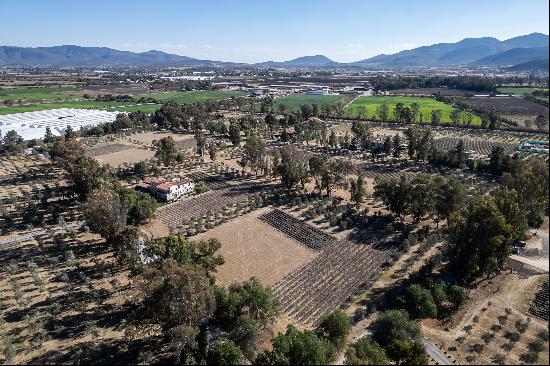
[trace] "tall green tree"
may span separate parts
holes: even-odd
[[[220,241],[214,238],[197,242],[189,240],[181,236],[168,236],[154,239],[148,243],[145,249],[146,253],[151,257],[155,257],[164,260],[172,260],[181,265],[193,265],[198,266],[204,269],[206,274],[213,280],[218,267],[224,264],[224,257],[216,253],[221,247]]]
[[[431,111],[431,124],[433,125],[437,125],[441,124],[442,112],[440,109],[436,109]]]
[[[85,156],[80,156],[71,164],[66,167],[69,174],[69,179],[72,184],[72,190],[82,198],[84,198],[92,191],[101,188],[110,188],[116,185],[116,181],[109,167],[100,165],[95,159]]]
[[[320,328],[323,333],[323,336],[327,339],[339,350],[343,348],[347,342],[348,337],[350,332],[350,323],[349,319],[345,313],[341,309],[337,309],[328,315],[322,318],[321,321]]]
[[[247,140],[244,146],[243,157],[241,161],[242,166],[250,166],[256,173],[259,171],[267,171],[268,165],[266,146],[265,142],[261,138],[257,136],[250,136]]]
[[[439,219],[448,219],[452,213],[458,210],[462,205],[466,196],[466,192],[464,187],[461,182],[455,179],[443,180],[444,179],[436,181],[435,204],[435,208]]]
[[[413,102],[410,107],[411,113],[411,118],[413,123],[417,121],[417,117],[419,116],[420,108],[419,104],[415,102]]]
[[[179,151],[175,141],[172,136],[168,136],[153,142],[156,147],[156,151],[155,156],[160,162],[166,166],[168,166],[175,162]]]
[[[328,341],[319,337],[313,332],[308,330],[300,331],[290,324],[287,328],[286,333],[280,334],[275,338],[272,344],[273,350],[262,353],[255,360],[254,364],[261,365],[323,365],[327,364],[333,359],[335,352],[334,346]]]
[[[122,203],[127,211],[127,224],[136,226],[154,217],[155,211],[158,205],[155,199],[148,194],[134,191],[134,190],[124,188],[118,191]]]
[[[209,353],[208,358],[208,365],[242,365],[242,353],[240,349],[234,342],[230,340],[224,341],[217,341],[212,349]]]
[[[402,150],[401,143],[401,138],[399,134],[396,134],[393,138],[392,142],[393,152],[393,157],[396,158],[400,158],[401,156],[401,148]]]
[[[389,106],[386,104],[382,104],[377,107],[377,115],[380,121],[388,121],[389,113]]]
[[[424,364],[428,362],[422,340],[420,326],[415,322],[410,320],[408,313],[404,310],[390,310],[386,311],[379,316],[372,326],[373,333],[372,338],[376,342],[385,350],[388,357],[398,364]]]
[[[299,184],[305,185],[305,183],[308,179],[309,173],[309,157],[301,150],[292,145],[288,145],[278,150],[280,157],[279,162],[275,169],[277,174],[281,177],[282,182],[287,188],[291,188]]]
[[[384,141],[383,146],[384,153],[387,157],[388,156],[391,154],[392,150],[392,140],[391,136],[387,136]]]
[[[402,299],[406,310],[414,318],[435,318],[437,315],[437,307],[433,298],[431,291],[418,284],[413,284],[408,287],[405,292]]]
[[[448,226],[449,230],[451,247],[449,256],[450,260],[449,265],[452,272],[460,279],[468,281],[472,280],[479,276],[494,274],[501,269],[510,254],[513,228],[506,222],[505,216],[501,213],[493,200],[488,197],[476,197],[463,209],[451,215]]]
[[[410,181],[404,174],[398,178],[383,179],[375,182],[374,191],[375,196],[381,199],[383,202],[391,212],[400,217],[404,214],[408,208],[408,205],[410,201],[411,186]]]
[[[232,143],[232,144],[236,146],[240,144],[241,138],[241,130],[238,122],[233,121],[235,122],[231,122],[229,129],[229,136]]]
[[[197,154],[202,157],[203,157],[206,152],[207,140],[202,130],[198,130],[195,132],[196,148]]]
[[[333,190],[337,188],[347,188],[348,181],[345,177],[353,171],[353,164],[347,160],[335,159],[332,160],[328,160],[326,164],[326,168],[322,170],[321,183],[321,187],[326,190],[326,195],[329,197]]]
[[[213,315],[215,308],[215,299],[211,283],[205,270],[199,266],[189,265],[180,265],[175,261],[170,259],[160,261],[158,265],[146,268],[136,281],[136,296],[132,298],[135,302],[136,309],[130,322],[141,331],[151,331],[159,328],[169,342],[178,363],[187,360],[187,356],[193,348],[199,335],[201,322]]]
[[[10,130],[2,137],[0,134],[0,152],[5,155],[11,155],[16,154],[22,152],[25,147],[25,142],[23,138],[14,130]]]
[[[457,126],[460,120],[461,114],[460,110],[456,109],[453,109],[450,114],[450,118],[453,126]]]
[[[104,188],[102,189],[97,189],[91,192],[82,206],[82,211],[84,220],[91,231],[100,235],[110,243],[116,236],[121,231],[126,227],[127,215],[127,209],[120,199],[119,195],[115,192],[109,189]]]
[[[350,345],[350,346],[346,352],[345,365],[389,365],[390,361],[387,356],[383,348],[379,346],[376,342],[368,338],[361,338],[356,342]]]
[[[360,149],[364,149],[365,150],[369,148],[370,144],[370,140],[372,136],[372,133],[368,125],[365,122],[353,121],[351,130],[358,145]]]
[[[408,202],[406,205],[406,212],[411,214],[415,220],[419,220],[423,217],[434,212],[435,206],[435,185],[431,177],[425,174],[418,174],[410,181],[410,191],[407,196]]]
[[[366,194],[366,189],[365,185],[364,176],[361,172],[356,179],[358,180],[350,180],[350,187],[351,199],[355,204],[358,208],[359,207],[363,200]]]

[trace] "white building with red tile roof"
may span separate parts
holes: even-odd
[[[147,191],[157,198],[167,201],[174,201],[189,193],[193,192],[194,188],[194,184],[192,180],[188,178],[168,180],[164,178],[146,178],[143,182],[136,185],[136,189]]]

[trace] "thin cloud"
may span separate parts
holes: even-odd
[[[188,46],[183,44],[177,44],[163,43],[165,44],[161,44],[159,47],[163,48],[174,49],[184,49],[188,48]]]
[[[414,48],[418,46],[418,43],[414,42],[410,42],[406,43],[402,43],[396,44],[390,46],[385,49],[384,53],[394,53],[399,52],[405,50],[409,50]]]

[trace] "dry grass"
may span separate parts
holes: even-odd
[[[548,329],[548,324],[539,319],[526,315],[527,308],[540,276],[534,276],[527,278],[521,278],[514,274],[502,274],[489,281],[483,282],[470,292],[469,303],[449,320],[444,322],[432,320],[423,321],[423,332],[454,360],[460,364],[487,364],[494,363],[494,357],[499,356],[504,357],[505,364],[522,364],[520,357],[528,352],[528,345],[537,339],[537,335],[540,331]],[[524,333],[519,332],[520,337],[518,342],[510,342],[505,336],[508,332],[513,333],[517,332],[516,326],[517,322],[527,323],[528,327]],[[544,344],[544,349],[539,355],[538,364],[548,364],[548,340]],[[509,344],[511,349],[506,349],[505,344]]]
[[[119,351],[112,349],[124,341],[124,317],[127,287],[129,280],[126,272],[121,269],[114,259],[112,252],[98,236],[85,233],[61,231],[56,233],[61,238],[56,240],[50,235],[43,239],[41,246],[33,239],[0,250],[0,260],[3,264],[0,268],[0,337],[3,341],[0,348],[0,362],[21,364],[50,362],[63,363],[91,362],[94,354],[100,359],[107,360]]]
[[[152,140],[159,140],[165,137],[169,136],[173,137],[175,141],[183,141],[192,139],[195,137],[192,135],[186,135],[178,134],[171,132],[166,132],[155,131],[151,132],[145,132],[137,134],[132,135],[128,137],[129,140],[136,141],[140,143],[148,145],[152,144]]]
[[[110,165],[114,167],[117,167],[125,163],[129,164],[133,164],[143,160],[149,159],[156,155],[154,151],[135,148],[132,148],[109,154],[96,156],[95,158],[101,163]]]
[[[218,269],[217,278],[220,283],[227,284],[237,281],[243,281],[255,276],[265,285],[272,285],[292,271],[315,256],[315,252],[301,245],[272,227],[259,220],[258,216],[270,210],[269,208],[264,208],[223,224],[205,233],[202,233],[191,238],[193,240],[216,238],[222,242],[220,253],[225,258],[225,264]]]

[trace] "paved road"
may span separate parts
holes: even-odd
[[[530,228],[530,232],[537,235],[541,241],[542,251],[540,255],[530,255],[528,256],[520,254],[515,254],[510,256],[510,258],[522,263],[524,263],[535,267],[547,273],[550,269],[550,264],[548,260],[549,254],[549,234],[539,230],[531,229]]]
[[[437,346],[427,339],[424,339],[424,341],[427,353],[429,354],[431,358],[435,360],[439,365],[454,365]]]
[[[511,255],[510,258],[519,262],[529,265],[538,269],[544,272],[548,272],[550,269],[549,262],[547,257],[537,256],[539,257],[533,256],[532,256]]]
[[[535,230],[531,229],[530,231],[533,233],[537,233],[536,234],[540,239],[541,237],[542,245],[542,250],[544,255],[548,256],[549,254],[549,234],[539,230]]]

